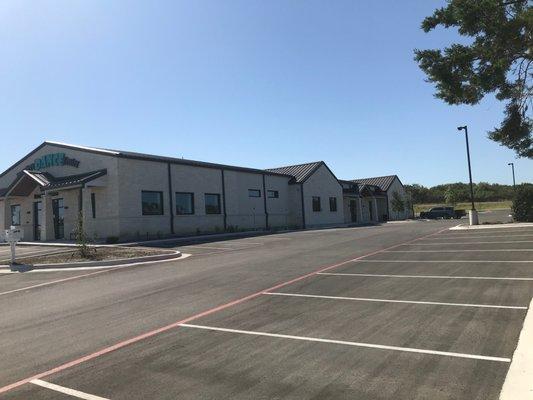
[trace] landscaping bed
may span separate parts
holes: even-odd
[[[78,249],[74,248],[60,253],[22,257],[16,259],[17,263],[30,265],[43,264],[73,263],[88,262],[127,259],[133,259],[143,257],[162,255],[170,255],[175,253],[175,250],[156,249],[152,248],[134,247],[118,247],[91,247],[87,257],[83,257]]]

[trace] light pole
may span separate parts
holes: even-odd
[[[464,130],[465,132],[466,143],[467,155],[468,165],[469,175],[471,204],[472,210],[475,210],[474,196],[472,178],[471,165],[469,147],[468,133],[468,129],[467,126],[463,126],[456,128],[460,131]]]
[[[513,188],[514,190],[516,185],[515,181],[515,178],[514,163],[510,162],[512,163],[508,163],[512,168],[513,184]]]

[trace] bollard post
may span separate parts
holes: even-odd
[[[16,243],[17,242],[13,241],[10,243],[11,253],[11,265],[13,265],[15,264],[16,254]]]

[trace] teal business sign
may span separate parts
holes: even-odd
[[[48,154],[34,160],[34,163],[28,166],[27,169],[37,171],[56,166],[72,166],[78,168],[80,163],[78,160],[71,158],[67,157],[64,153],[54,153]]]

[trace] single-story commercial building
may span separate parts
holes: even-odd
[[[378,185],[339,180],[323,161],[263,170],[130,152],[80,146],[46,141],[0,175],[0,228],[5,229],[12,225],[22,228],[24,240],[72,240],[81,225],[89,240],[139,240],[158,237],[216,232],[281,228],[305,228],[377,221],[390,219],[390,195]]]

